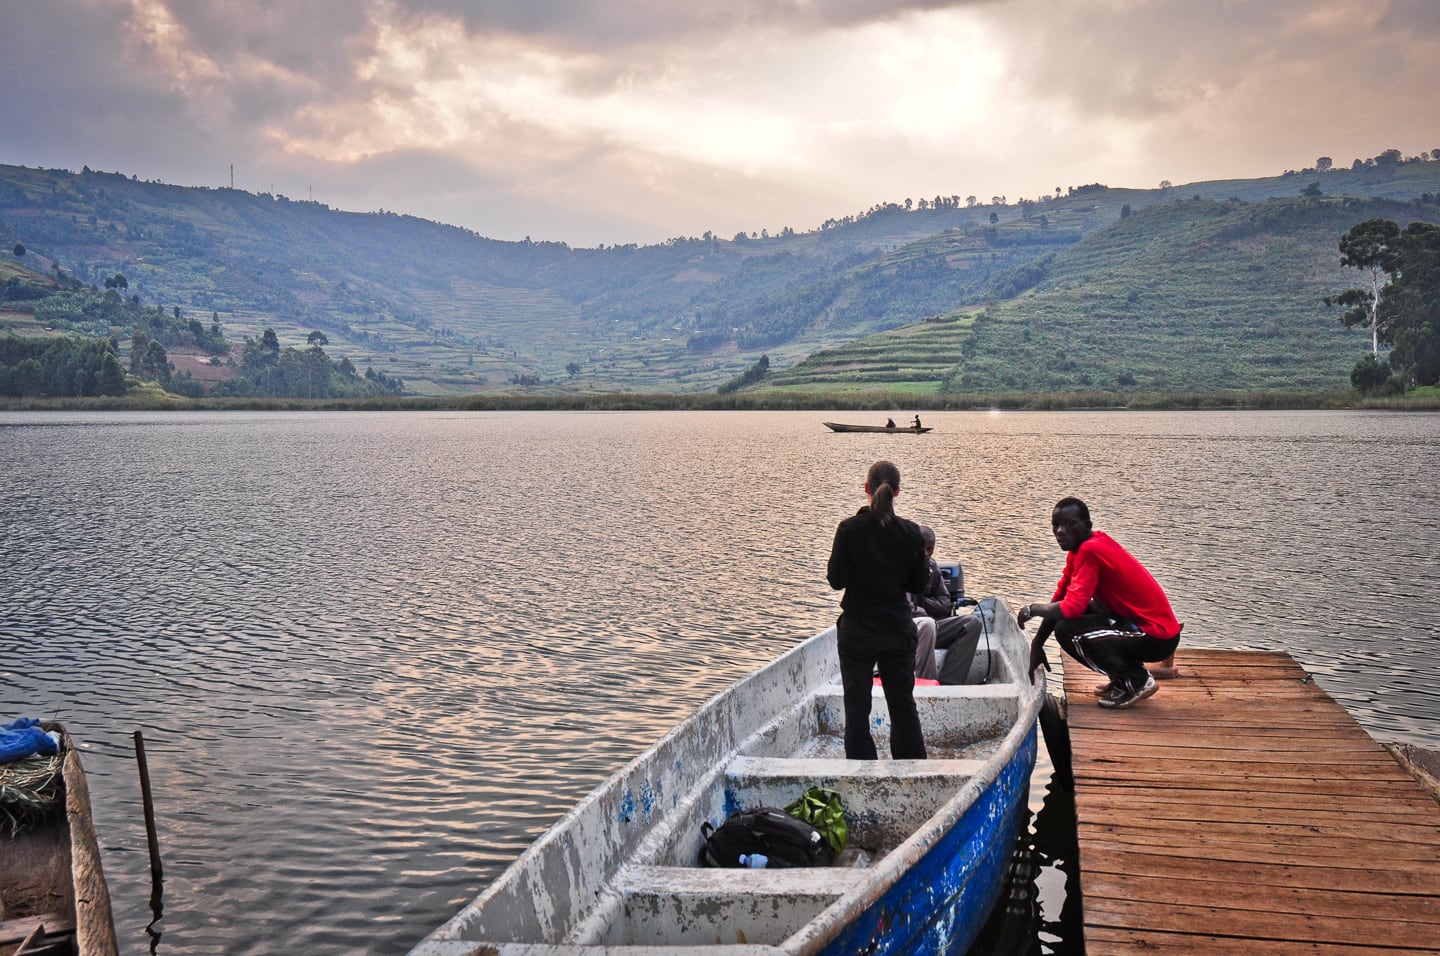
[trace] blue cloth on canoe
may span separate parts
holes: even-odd
[[[41,728],[39,719],[21,717],[0,728],[0,763],[10,762],[34,755],[50,756],[60,752],[57,743]]]

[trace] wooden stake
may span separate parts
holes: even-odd
[[[138,730],[133,733],[141,788],[144,816],[148,840],[152,880],[152,889],[157,890],[163,879],[163,871],[160,858],[150,783],[142,733]]]

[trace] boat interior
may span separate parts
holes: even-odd
[[[21,952],[25,954],[68,954],[76,952],[73,890],[69,830],[62,799],[49,818],[12,834],[4,825],[4,817],[0,815],[0,956]]]
[[[770,951],[824,925],[841,926],[939,842],[994,778],[1032,728],[1020,726],[1027,698],[1036,694],[1023,673],[1026,644],[1003,604],[983,611],[1007,633],[989,635],[976,651],[966,685],[915,687],[929,760],[888,760],[890,717],[881,687],[873,691],[871,730],[882,760],[844,760],[844,714],[833,628],[805,642],[722,693],[576,807],[491,887],[413,953],[450,954],[449,940],[504,941],[503,953],[546,953],[545,947],[722,947],[733,953]],[[703,823],[718,827],[732,811],[759,806],[783,807],[817,785],[840,793],[849,830],[849,845],[833,866],[812,868],[718,869],[699,866]]]
[[[70,887],[70,863],[68,834],[61,815],[61,822],[46,824],[12,838],[7,834],[0,837],[8,843],[5,853],[6,871],[0,879],[0,956],[7,956],[22,949],[25,954],[67,954],[75,952],[73,901],[66,897]]]
[[[982,647],[971,670],[972,680],[991,675],[986,683],[915,688],[930,758],[923,761],[853,761],[844,759],[843,691],[837,679],[746,740],[722,767],[652,831],[620,869],[609,896],[565,938],[566,943],[615,946],[750,944],[779,945],[868,878],[866,872],[916,833],[983,770],[1017,720],[1021,700],[1010,662],[1000,656],[989,662]],[[703,822],[716,825],[737,809],[764,806],[783,807],[817,785],[840,793],[849,830],[847,848],[834,866],[821,869],[716,870],[699,866]],[[888,753],[890,721],[882,691],[877,686],[872,705],[872,733],[882,756]]]

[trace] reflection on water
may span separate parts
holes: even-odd
[[[936,528],[939,553],[964,560],[968,592],[1031,600],[1049,595],[1062,563],[1047,529],[1050,504],[1067,493],[1086,497],[1100,526],[1140,556],[1169,589],[1190,645],[1290,651],[1377,736],[1440,749],[1440,696],[1432,657],[1440,616],[1434,603],[1440,416],[1345,413],[1087,414],[933,414],[931,435],[836,435],[822,428],[820,413],[49,414],[0,414],[0,542],[8,569],[0,591],[0,715],[63,718],[82,744],[124,952],[148,950],[148,858],[129,733],[142,728],[147,740],[166,876],[163,954],[402,952],[467,901],[570,805],[721,688],[834,620],[838,602],[822,578],[835,523],[863,503],[864,470],[878,456],[896,460],[906,481],[899,510]]]
[[[1044,786],[1039,810],[1027,813],[1021,821],[1002,895],[971,951],[971,956],[1020,956],[1024,954],[1082,954],[1085,950],[1081,907],[1075,801],[1073,789],[1039,773],[1032,779],[1032,791]]]

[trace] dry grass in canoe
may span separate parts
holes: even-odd
[[[7,830],[11,836],[47,819],[57,811],[63,809],[63,756],[59,754],[47,757],[34,756],[0,765],[0,830]]]

